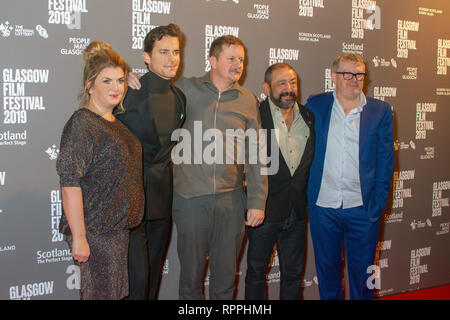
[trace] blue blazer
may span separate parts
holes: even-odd
[[[377,221],[385,208],[389,194],[394,166],[393,127],[393,118],[390,105],[382,101],[367,97],[367,103],[364,107],[360,119],[359,152],[359,165],[360,181],[363,203],[369,219],[373,222]],[[327,140],[332,108],[334,101],[333,92],[328,92],[309,97],[306,106],[315,115],[315,130],[316,134],[314,159],[311,166],[307,190],[308,198],[308,209],[313,208],[316,204],[321,184],[326,150],[327,146]]]

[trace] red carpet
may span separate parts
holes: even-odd
[[[427,289],[420,290],[399,294],[379,298],[376,300],[450,300],[450,285],[441,286]]]

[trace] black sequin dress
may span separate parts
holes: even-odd
[[[84,216],[87,238],[90,249],[90,256],[87,262],[80,264],[81,287],[80,293],[81,299],[121,299],[128,295],[128,273],[127,266],[129,234],[128,230],[138,225],[143,218],[144,200],[142,169],[142,155],[140,141],[118,120],[110,122],[85,107],[75,111],[64,127],[61,139],[60,152],[56,165],[61,187],[80,187],[82,191]],[[65,234],[71,248],[71,233],[63,208],[63,213],[59,227],[61,232]]]

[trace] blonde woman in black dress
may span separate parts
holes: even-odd
[[[126,78],[129,69],[125,61],[106,42],[97,41],[90,44],[83,53],[85,64],[83,82],[84,90],[80,97],[81,107],[75,111],[64,127],[61,139],[60,152],[57,162],[57,170],[62,191],[63,214],[60,225],[60,231],[66,235],[75,263],[80,266],[81,283],[80,294],[81,299],[121,299],[128,295],[128,275],[127,266],[129,235],[129,230],[139,224],[143,215],[144,197],[142,177],[141,146],[139,140],[111,113],[116,106],[120,107],[127,88]]]

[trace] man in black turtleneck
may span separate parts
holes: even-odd
[[[171,155],[171,151],[176,142],[170,140],[170,136],[174,130],[181,127],[185,118],[185,104],[186,100],[182,92],[172,85],[171,81],[176,75],[180,61],[180,45],[181,31],[175,23],[170,25],[157,27],[148,33],[144,41],[143,59],[150,71],[140,78],[141,89],[137,90],[130,89],[123,103],[126,112],[116,115],[135,135],[142,143],[143,150],[144,182],[146,198],[144,219],[140,226],[133,230],[130,235],[129,258],[129,300],[156,299],[162,265],[170,234],[173,189]]]

